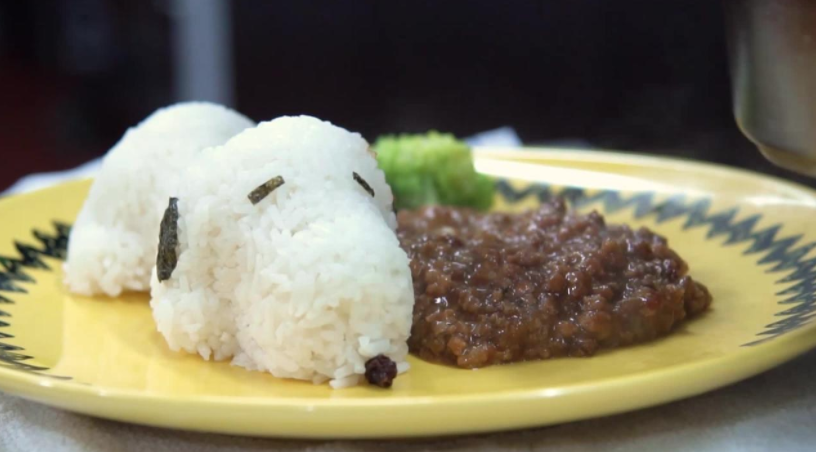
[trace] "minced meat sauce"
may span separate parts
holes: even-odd
[[[526,213],[481,213],[466,209],[446,207],[427,207],[414,211],[400,211],[398,215],[398,236],[409,257],[416,298],[409,347],[413,353],[426,360],[471,368],[518,361],[536,360],[562,356],[589,356],[601,348],[612,348],[651,340],[667,334],[682,320],[707,309],[712,300],[708,290],[687,275],[688,266],[668,245],[666,240],[645,228],[634,230],[624,225],[606,225],[603,217],[595,212],[585,215],[568,213],[563,201],[552,201]]]

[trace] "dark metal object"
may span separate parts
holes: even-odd
[[[725,6],[731,71],[734,115],[741,130],[771,162],[787,169],[816,177],[816,0],[725,0]]]

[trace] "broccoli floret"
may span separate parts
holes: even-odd
[[[490,178],[475,171],[470,147],[450,134],[444,134],[431,130],[428,134],[385,136],[379,137],[374,145],[379,165],[383,170],[387,181],[394,191],[396,209],[409,209],[431,204],[470,207],[485,211],[492,205],[494,194],[494,183]]]

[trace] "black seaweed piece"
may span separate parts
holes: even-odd
[[[157,260],[157,272],[158,280],[161,282],[170,278],[177,264],[178,258],[178,222],[179,218],[178,207],[178,198],[171,197],[167,208],[164,213],[160,226],[159,242]]]
[[[365,364],[365,377],[368,383],[384,388],[390,388],[397,375],[397,366],[391,359],[383,355],[378,355],[370,359]]]
[[[285,183],[285,182],[282,176],[276,176],[253,190],[248,195],[248,199],[252,202],[253,206],[257,204],[276,189]]]
[[[373,197],[375,197],[375,193],[371,186],[357,173],[353,171],[353,177],[355,181],[361,185],[364,189],[366,191]]]

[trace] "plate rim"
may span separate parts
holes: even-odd
[[[631,164],[643,166],[671,166],[675,168],[686,168],[697,171],[716,172],[739,178],[760,178],[779,186],[802,192],[816,199],[816,187],[810,187],[801,183],[785,179],[779,176],[772,175],[749,169],[726,165],[721,163],[682,158],[675,156],[664,156],[652,153],[638,153],[607,148],[590,149],[541,146],[532,146],[519,148],[495,146],[473,147],[474,156],[479,159],[500,160],[516,162],[520,160],[525,163],[546,165],[546,160],[594,162],[610,163],[624,165]]]
[[[723,358],[716,358],[607,380],[602,386],[587,384],[570,386],[555,395],[541,389],[531,389],[484,395],[434,396],[434,410],[417,412],[430,403],[423,399],[395,398],[330,400],[253,398],[228,396],[162,396],[125,389],[98,390],[93,387],[48,379],[0,368],[0,389],[26,399],[74,412],[142,425],[193,431],[263,437],[328,439],[363,439],[444,436],[494,432],[552,425],[624,413],[693,397],[752,377],[797,357],[816,346],[816,329],[810,325],[769,342],[740,350]],[[449,423],[454,416],[481,410],[490,410],[506,414],[502,424],[477,423],[469,420]],[[601,409],[593,407],[594,397],[607,391],[610,384],[620,390],[616,402]],[[372,411],[385,406],[393,414],[412,416],[411,422],[396,429],[391,425],[393,416],[384,418],[382,410]],[[546,413],[567,401],[575,408],[570,414],[553,416]],[[229,423],[215,413],[228,408],[233,411]],[[658,395],[647,398],[631,397],[637,393],[659,390]],[[260,416],[278,423],[271,426],[256,423]],[[364,421],[350,426],[342,420],[355,418]],[[320,429],[312,429],[314,416],[322,422]],[[10,373],[20,374],[7,379]]]

